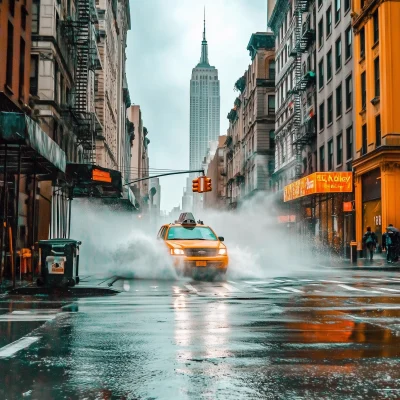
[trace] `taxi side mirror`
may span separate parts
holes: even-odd
[[[224,242],[224,237],[218,237],[218,240],[222,242]]]

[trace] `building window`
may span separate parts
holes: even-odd
[[[347,78],[346,79],[346,110],[350,109],[352,106],[352,77],[351,75]]]
[[[275,112],[275,95],[269,95],[268,98],[268,114],[276,113]]]
[[[9,0],[9,11],[11,16],[14,16],[15,12],[15,0]]]
[[[361,96],[362,104],[361,104],[363,111],[366,107],[366,72],[364,71],[361,75]]]
[[[32,5],[31,11],[32,17],[32,34],[34,34],[39,33],[40,19],[40,0],[33,0]]]
[[[339,22],[341,18],[341,0],[335,0],[335,24]]]
[[[327,81],[329,81],[332,77],[332,50],[331,48],[327,54]]]
[[[323,59],[322,59],[319,64],[318,69],[319,88],[320,90],[324,85],[324,66]]]
[[[376,147],[382,146],[381,145],[381,118],[379,114],[375,119],[376,129]]]
[[[269,63],[269,79],[274,79],[275,77],[275,61],[273,60],[272,59]]]
[[[345,32],[345,58],[346,60],[350,58],[352,55],[352,30],[349,26]]]
[[[338,165],[342,164],[343,160],[343,139],[342,134],[339,134],[336,139],[336,161],[337,165]]]
[[[33,97],[38,95],[38,75],[39,56],[37,55],[31,55],[30,79],[30,93]]]
[[[275,147],[275,132],[274,130],[270,130],[269,135],[269,147],[270,149],[274,149]]]
[[[326,13],[326,32],[327,38],[332,32],[332,8],[330,5]]]
[[[321,146],[319,150],[320,166],[320,170],[322,173],[325,169],[325,151],[324,146]]]
[[[361,155],[365,155],[367,152],[367,146],[368,148],[367,141],[367,124],[364,124],[362,127],[362,144]]]
[[[336,53],[336,70],[340,69],[342,65],[342,45],[340,36],[338,40],[337,38],[335,45]]]
[[[328,98],[327,103],[327,109],[328,107],[327,113],[328,113],[327,117],[327,121],[328,125],[332,124],[333,120],[333,95],[332,95]]]
[[[360,31],[360,58],[363,59],[365,58],[365,27],[363,27]]]
[[[336,89],[336,116],[337,118],[341,116],[342,116],[342,84],[340,84]]]
[[[323,2],[323,0],[318,0],[318,8],[322,6]]]
[[[380,70],[379,57],[377,57],[374,61],[374,68],[375,86],[375,97],[379,97],[380,95]]]
[[[324,35],[323,28],[323,19],[321,19],[318,24],[318,45],[320,48],[323,44]]]
[[[27,11],[25,6],[21,6],[21,28],[24,30],[26,30]]]
[[[373,31],[374,43],[377,43],[379,40],[379,19],[378,8],[373,15]]]
[[[350,10],[351,6],[351,0],[344,0],[344,11],[345,13]]]
[[[324,102],[319,105],[319,130],[323,130],[324,128]]]
[[[25,42],[21,37],[20,42],[20,55],[19,76],[19,97],[20,99],[24,99],[25,85],[25,79],[24,81],[25,74]]]
[[[330,172],[333,168],[333,140],[330,140],[328,143],[328,169]]]
[[[352,159],[353,155],[353,130],[352,126],[351,126],[347,128],[346,133],[346,152],[347,160],[348,160]]]
[[[13,66],[13,61],[14,53],[13,55],[14,43],[14,30],[13,26],[9,21],[8,24],[8,28],[7,49],[6,71],[6,83],[9,88],[12,88]]]

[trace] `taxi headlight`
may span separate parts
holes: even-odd
[[[171,254],[174,255],[184,255],[184,251],[181,249],[171,249]]]
[[[218,254],[221,255],[226,255],[227,253],[227,252],[226,248],[220,248]]]

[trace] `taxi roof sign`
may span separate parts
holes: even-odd
[[[194,217],[192,213],[188,212],[186,213],[181,213],[179,218],[177,222],[183,224],[196,224],[195,218]]]

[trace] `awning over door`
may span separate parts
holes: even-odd
[[[17,171],[19,151],[21,154],[21,173],[30,173],[35,172],[39,174],[44,174],[56,171],[66,172],[66,153],[41,129],[39,125],[28,116],[22,113],[4,112],[0,112],[0,156],[4,157],[7,151],[7,171],[11,173]],[[0,165],[0,171],[5,166]]]

